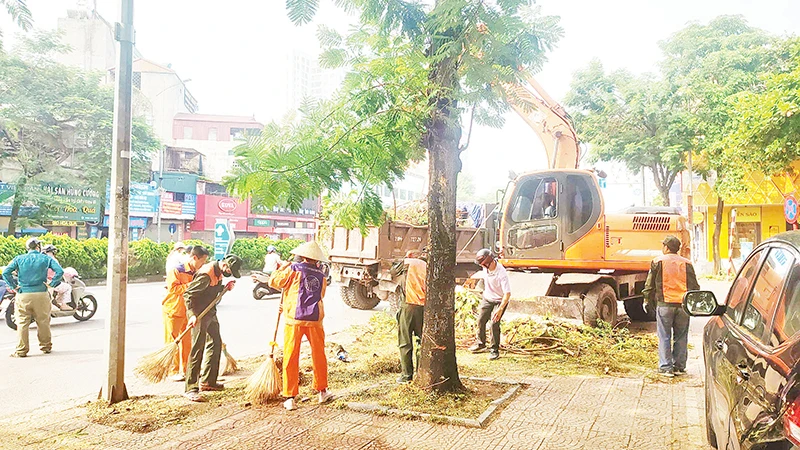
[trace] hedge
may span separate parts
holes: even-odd
[[[58,249],[57,257],[62,267],[74,267],[83,278],[104,278],[106,274],[108,251],[108,238],[98,239],[76,240],[72,238],[48,233],[38,238],[45,244],[54,244]],[[157,243],[148,239],[129,242],[129,278],[163,274],[167,256],[173,247],[173,243]],[[283,258],[287,259],[290,255],[289,251],[303,242],[295,239],[279,240],[275,241],[265,238],[253,238],[251,239],[236,239],[232,251],[243,259],[245,269],[261,270],[268,245],[275,245]],[[5,266],[16,256],[25,252],[25,243],[29,237],[16,238],[12,236],[0,236],[0,266]],[[187,245],[204,245],[213,256],[213,245],[194,239],[183,241]]]

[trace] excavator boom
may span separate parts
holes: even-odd
[[[510,105],[538,135],[543,143],[548,160],[549,169],[577,169],[580,157],[580,150],[578,138],[570,119],[563,107],[551,97],[544,90],[532,77],[528,76],[526,80],[529,86],[521,84],[508,84],[505,88]]]

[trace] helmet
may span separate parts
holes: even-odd
[[[31,238],[27,240],[26,244],[26,248],[30,250],[38,249],[41,245],[41,241],[37,238]]]
[[[49,244],[45,246],[44,246],[42,250],[43,253],[48,253],[57,254],[58,250],[54,245],[50,244]]]
[[[273,245],[269,245],[267,248],[267,252],[270,253],[277,251],[276,247]]]
[[[486,258],[491,258],[493,259],[494,257],[490,249],[486,248],[485,248],[483,249],[482,249],[477,252],[475,260],[476,264],[480,265],[488,259]]]

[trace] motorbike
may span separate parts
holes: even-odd
[[[260,300],[268,296],[278,295],[282,292],[269,286],[270,275],[260,271],[255,271],[251,273],[251,277],[255,285],[253,289],[253,296],[255,300]],[[326,278],[326,284],[328,287],[331,283],[330,266],[326,263],[321,263],[320,268],[323,272]]]
[[[61,310],[55,303],[57,294],[51,291],[51,318],[72,316],[79,321],[86,321],[92,318],[95,314],[97,310],[97,301],[93,295],[87,292],[86,285],[78,275],[74,275],[70,283],[72,287],[71,301],[66,304],[71,308],[67,310]],[[14,310],[16,293],[12,290],[8,289],[0,304],[8,302],[5,309],[5,318],[7,326],[13,330],[17,330],[16,320]]]

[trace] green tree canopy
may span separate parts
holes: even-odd
[[[408,0],[338,0],[339,4],[358,16],[360,25],[346,37],[326,28],[319,30],[324,52],[320,62],[329,67],[342,66],[351,69],[339,94],[333,102],[306,112],[304,119],[282,129],[268,127],[260,141],[251,142],[238,150],[240,168],[226,181],[239,196],[251,195],[263,203],[292,198],[294,189],[305,195],[339,190],[346,179],[362,191],[349,208],[342,208],[338,219],[363,225],[379,223],[381,210],[374,188],[399,178],[411,162],[428,156],[430,185],[428,200],[430,232],[428,287],[418,384],[442,391],[461,389],[455,357],[454,323],[456,177],[461,165],[462,116],[469,110],[477,121],[500,125],[500,114],[508,110],[501,87],[504,83],[523,81],[525,73],[538,70],[545,61],[545,55],[562,34],[555,17],[542,16],[529,0],[506,0],[490,2],[479,0],[436,0],[432,5]],[[287,2],[290,18],[297,23],[308,22],[316,10],[319,0],[294,0]],[[262,188],[258,184],[274,181],[277,187]]]
[[[19,174],[12,180],[17,186],[8,233],[13,234],[20,207],[24,201],[54,202],[58,199],[32,198],[34,190],[25,188],[43,181],[51,181],[95,188],[102,196],[110,171],[113,107],[113,89],[100,84],[100,74],[85,72],[56,63],[52,58],[55,53],[66,50],[54,33],[40,33],[23,40],[19,48],[8,54],[0,54],[0,140],[0,165]],[[151,130],[141,120],[134,124],[133,149],[134,173],[146,179],[150,152],[159,145]]]
[[[30,30],[33,24],[33,17],[27,5],[27,0],[0,0],[0,9],[5,9],[12,20],[16,23],[18,27],[25,31]],[[3,30],[0,28],[0,53],[3,53]]]
[[[647,168],[651,170],[664,204],[669,206],[669,191],[676,177],[684,168],[684,155],[692,147],[692,137],[684,111],[677,107],[675,99],[675,89],[667,83],[652,75],[635,76],[624,70],[606,73],[599,61],[595,60],[586,68],[575,74],[565,103],[570,107],[582,141],[591,144],[591,155],[594,160],[621,161],[634,172]]]

